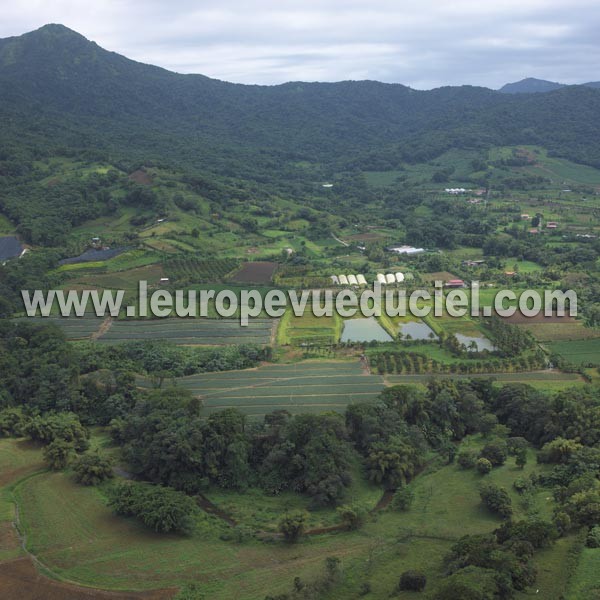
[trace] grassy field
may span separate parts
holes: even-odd
[[[388,597],[396,585],[401,572],[412,567],[426,571],[430,591],[442,574],[442,560],[453,542],[463,535],[491,532],[501,521],[480,505],[478,486],[485,479],[474,470],[465,471],[456,465],[431,465],[411,483],[416,498],[410,511],[399,513],[387,509],[370,514],[361,530],[313,535],[293,547],[279,542],[264,543],[254,538],[244,542],[232,542],[228,524],[203,512],[198,518],[196,532],[190,537],[154,534],[133,520],[115,516],[107,507],[103,488],[91,488],[75,485],[70,473],[41,472],[31,475],[39,465],[41,451],[15,440],[0,440],[0,466],[11,463],[26,469],[6,480],[13,483],[20,478],[13,492],[3,487],[3,498],[12,493],[19,506],[20,530],[27,535],[27,548],[58,578],[101,588],[139,590],[174,587],[191,580],[198,582],[207,598],[238,598],[246,600],[263,600],[265,595],[288,592],[296,575],[306,582],[322,574],[325,557],[334,556],[341,558],[342,576],[333,588],[323,596],[323,600],[343,600],[356,597],[360,584],[370,582],[374,598]],[[295,509],[309,509],[305,497],[288,494],[270,498],[256,489],[243,493],[212,489],[206,493],[210,500],[237,520],[239,525],[254,531],[273,531],[282,513]],[[506,488],[511,497],[516,520],[532,514],[549,518],[554,507],[551,493],[544,489],[535,494],[527,511],[512,486],[514,480],[547,468],[536,463],[534,451],[529,450],[526,468],[518,469],[511,458],[484,478]],[[573,541],[567,537],[534,557],[540,575],[534,587],[545,600],[558,600],[567,588],[566,558]],[[567,598],[595,598],[597,560],[591,551],[583,551]],[[373,509],[381,495],[381,490],[365,482],[357,462],[347,500]],[[334,509],[322,509],[309,513],[309,528],[338,523]],[[477,449],[486,441],[480,435],[464,439],[461,446]],[[415,597],[408,593],[400,593],[401,600]],[[0,554],[0,562],[14,554]]]
[[[571,363],[579,365],[583,364],[600,365],[600,338],[582,340],[554,342],[547,344],[548,348],[553,352],[559,354]]]
[[[265,366],[254,369],[195,375],[178,379],[177,384],[202,397],[208,412],[234,407],[249,415],[260,416],[278,409],[286,409],[292,413],[323,412],[331,410],[343,410],[348,403],[355,401],[374,401],[383,388],[383,378],[365,375],[359,360],[348,361],[310,361],[289,365],[282,364]]]

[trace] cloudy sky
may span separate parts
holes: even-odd
[[[66,25],[108,49],[138,60],[185,73],[199,73],[233,82],[271,84],[293,80],[328,81],[366,79],[403,83],[421,89],[466,83],[494,87],[529,76],[570,83],[600,80],[600,3],[596,0],[359,0],[195,0],[0,0],[0,37],[18,35],[52,22]]]

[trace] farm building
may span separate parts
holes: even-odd
[[[445,287],[454,288],[463,288],[465,287],[465,283],[463,280],[459,279],[454,279],[450,280],[445,283]]]
[[[536,228],[531,228],[533,229],[529,229],[529,233],[532,234],[538,234],[539,232],[540,231]]]
[[[332,284],[337,285],[341,284],[340,283],[338,276],[334,275],[333,275],[329,278],[331,278]]]
[[[388,273],[385,277],[387,285],[388,284],[392,284],[396,282],[396,279],[394,274],[392,273]]]
[[[366,278],[362,274],[358,274],[356,277],[359,285],[362,285],[366,286],[367,284]]]
[[[446,187],[445,192],[450,194],[453,195],[463,194],[467,192],[468,191],[464,188],[447,188]]]
[[[406,245],[396,246],[388,247],[387,250],[399,254],[407,254],[409,255],[414,254],[421,253],[425,251],[424,249]]]
[[[404,281],[405,278],[403,273],[399,272],[398,271],[395,275],[396,282],[400,283]]]
[[[348,282],[351,285],[358,285],[358,282],[356,276],[353,274],[351,274],[347,276]]]
[[[530,215],[526,213],[522,214],[521,215],[521,219],[525,220],[529,220],[530,219]]]
[[[377,274],[376,279],[377,282],[381,284],[386,284],[386,279],[385,275],[380,273],[381,274]]]
[[[557,222],[549,221],[548,223],[547,221],[546,228],[549,229],[555,229],[558,227],[558,223]]]
[[[348,285],[349,283],[348,279],[346,275],[339,275],[339,283],[342,285]]]

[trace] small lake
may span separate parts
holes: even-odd
[[[345,320],[341,337],[341,342],[364,342],[377,341],[386,342],[393,341],[392,337],[387,333],[374,317],[368,318],[361,318]]]
[[[456,332],[455,336],[460,344],[464,344],[469,350],[469,346],[473,341],[477,346],[477,351],[484,351],[482,350],[494,351],[497,349],[490,340],[482,336],[473,337],[457,333]]]
[[[439,338],[428,325],[421,321],[411,321],[411,322],[400,324],[399,329],[399,334],[402,339],[406,339],[410,335],[411,340],[436,340]]]

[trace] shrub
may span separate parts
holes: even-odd
[[[79,457],[74,464],[75,478],[77,482],[86,485],[96,485],[108,479],[113,477],[112,462],[108,457],[104,456],[97,452],[89,452]]]
[[[194,501],[186,495],[170,488],[154,485],[133,482],[131,483],[122,483],[109,490],[109,504],[117,514],[125,516],[133,516],[139,519],[147,526],[158,532],[166,533],[173,531],[186,534],[192,533],[193,525],[193,516],[198,510]]]
[[[512,509],[511,500],[506,490],[494,484],[490,483],[483,485],[480,489],[480,497],[482,501],[490,511],[496,513],[504,519],[510,518],[512,515]]]
[[[561,511],[557,512],[553,519],[553,523],[559,535],[563,536],[570,530],[571,526],[571,517],[565,512]]]
[[[502,441],[496,440],[485,445],[480,453],[480,457],[488,460],[494,466],[500,466],[506,461],[507,455],[507,445]]]
[[[336,509],[340,517],[343,524],[350,530],[355,530],[361,527],[364,523],[366,511],[363,507],[344,505]]]
[[[459,452],[458,456],[457,461],[460,467],[464,469],[468,469],[472,468],[476,465],[477,459],[477,453],[473,450],[467,449]]]
[[[483,475],[490,473],[492,469],[492,464],[488,459],[484,458],[479,458],[476,463],[476,467],[478,472]]]
[[[409,570],[402,573],[398,586],[399,590],[406,591],[415,591],[419,592],[423,591],[426,585],[426,576],[423,572],[415,570]]]
[[[399,511],[407,511],[411,506],[414,500],[414,493],[409,486],[402,486],[395,492],[392,499],[391,504],[392,509]]]
[[[287,514],[282,518],[279,524],[279,530],[283,535],[286,542],[291,543],[295,543],[304,535],[306,515],[301,512],[294,512],[296,513]]]
[[[71,460],[74,453],[74,447],[72,443],[59,438],[53,441],[46,446],[43,453],[45,462],[47,463],[50,469],[57,471],[66,468]]]
[[[590,548],[600,548],[600,526],[596,525],[590,529],[587,535],[586,540],[586,546]]]

